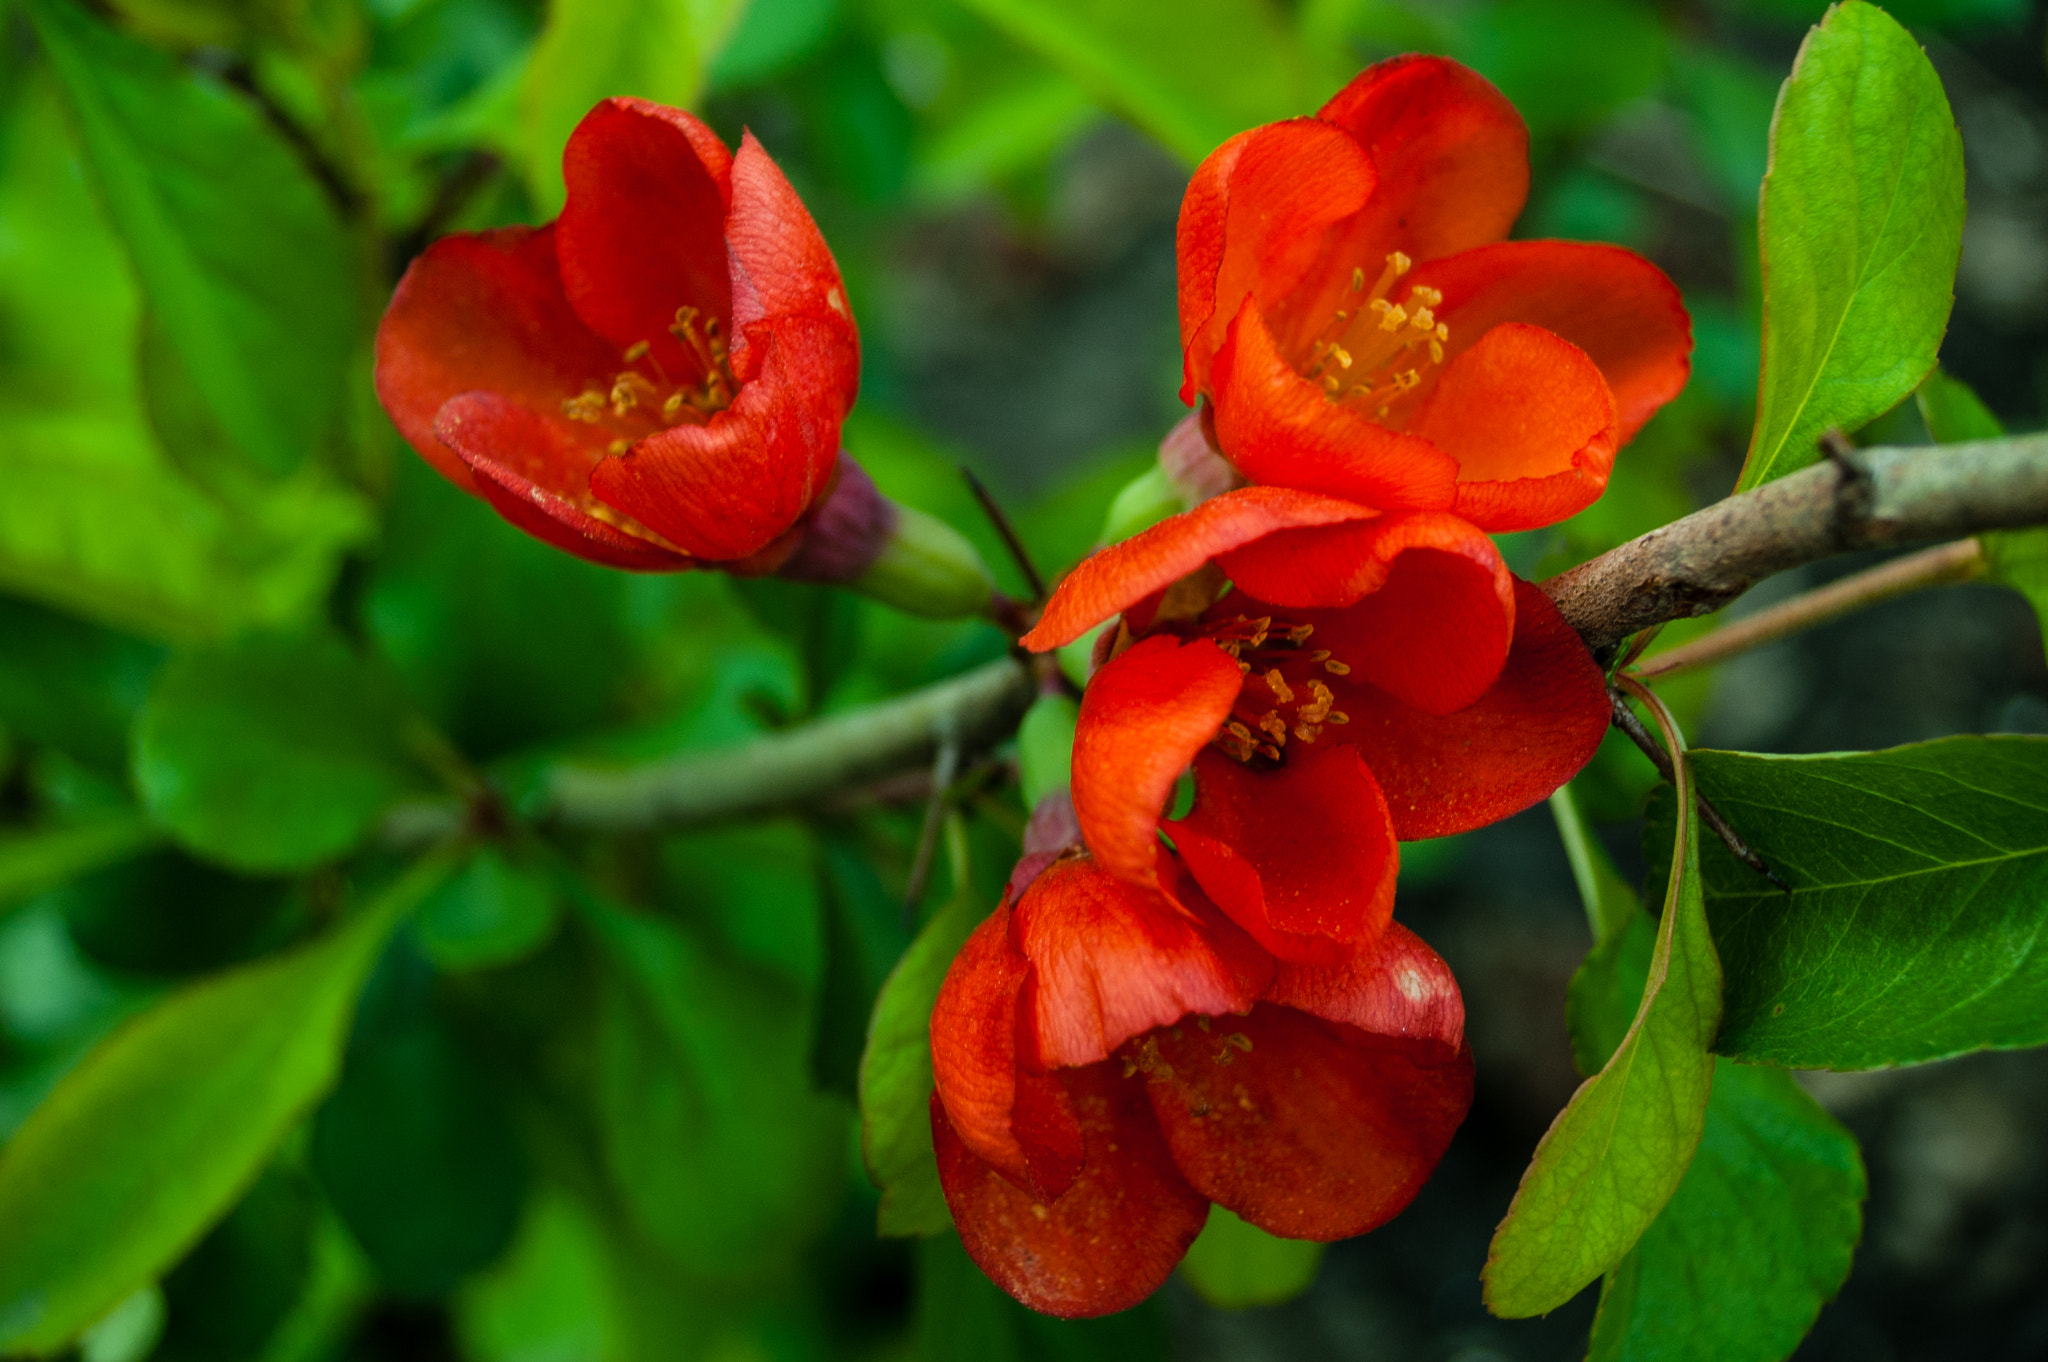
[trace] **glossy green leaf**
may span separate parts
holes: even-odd
[[[1866,0],[1843,0],[1808,37],[1778,102],[1762,199],[1760,233],[1764,273],[1764,356],[1757,419],[1738,491],[1784,475],[1816,461],[1818,437],[1829,428],[1857,429],[1906,397],[1933,366],[1950,310],[1963,221],[1963,164],[1960,137],[1938,76],[1911,34]]]
[[[2025,597],[2034,610],[2041,627],[2044,643],[2048,643],[2048,526],[2026,529],[1989,532],[1979,536],[1991,579],[2012,588]],[[2006,433],[2003,426],[1967,385],[1939,369],[1928,375],[1916,394],[1921,415],[1935,440],[1946,443],[1998,438]]]
[[[1684,873],[1671,877],[1645,987],[1633,1022],[1602,1070],[1583,1084],[1544,1136],[1493,1241],[1483,1275],[1488,1308],[1507,1318],[1542,1314],[1561,1305],[1627,1254],[1676,1189],[1699,1139],[1714,1072],[1709,1051],[1720,1015],[1720,973],[1701,898],[1694,819],[1682,819],[1673,844]]]
[[[515,862],[495,848],[485,846],[421,908],[413,926],[421,948],[437,968],[450,972],[496,967],[524,958],[547,943],[560,916],[553,888],[544,876]]]
[[[751,1282],[786,1269],[807,1240],[830,1218],[843,1167],[846,1108],[811,1086],[809,1000],[787,979],[703,943],[660,918],[615,907],[579,890],[574,900],[593,929],[606,966],[600,1009],[595,1073],[600,1145],[613,1185],[634,1225],[679,1268],[704,1284]]]
[[[157,841],[160,834],[139,816],[119,816],[28,832],[0,832],[0,913],[45,890],[53,888],[81,874],[127,859]]]
[[[66,92],[107,211],[122,236],[155,316],[220,427],[255,468],[285,474],[304,463],[338,410],[341,377],[356,339],[355,260],[339,220],[319,186],[254,105],[220,84],[180,66],[168,56],[103,27],[81,7],[52,0],[24,0],[24,7]]]
[[[1275,8],[1259,0],[1182,0],[1167,23],[1156,9],[1119,0],[962,0],[968,7],[1053,64],[1105,105],[1129,117],[1192,166],[1236,132],[1269,121],[1311,114],[1327,93],[1294,36],[1282,25]]]
[[[1181,1275],[1208,1304],[1225,1310],[1281,1304],[1302,1294],[1314,1283],[1326,1246],[1318,1242],[1277,1238],[1248,1223],[1221,1206],[1214,1206],[1203,1228],[1180,1265]]]
[[[702,88],[706,66],[722,46],[744,9],[741,0],[549,0],[547,22],[529,60],[520,93],[520,125],[526,144],[525,172],[529,191],[547,215],[558,212],[566,196],[560,168],[562,152],[575,125],[601,100],[615,96],[635,96],[678,107],[693,106]]]
[[[180,991],[113,1034],[62,1081],[0,1152],[0,1347],[48,1352],[59,1346],[177,1259],[246,1187],[278,1142],[334,1081],[358,991],[391,928],[446,872],[437,858],[413,868],[342,927],[308,946],[219,975]]]
[[[1787,1072],[1718,1059],[1700,1145],[1683,1181],[1654,1224],[1605,1280],[1587,1362],[1778,1362],[1793,1352],[1846,1278],[1861,1230],[1861,1205],[1868,1184],[1854,1138],[1803,1091]]]
[[[150,814],[194,853],[246,871],[298,870],[353,848],[389,803],[421,786],[423,777],[405,754],[403,706],[381,676],[333,636],[318,634],[301,637],[261,636],[179,657],[160,673],[136,727],[133,769],[136,785]]]
[[[1677,1190],[1636,1245],[1605,1277],[1588,1362],[1635,1362],[1671,1358],[1701,1362],[1775,1362],[1789,1355],[1846,1276],[1861,1227],[1860,1204],[1867,1187],[1856,1142],[1785,1073],[1717,1059],[1699,1147]],[[1598,1069],[1621,1042],[1649,974],[1657,928],[1577,816],[1567,790],[1552,802],[1589,910],[1606,928],[1572,982],[1567,1015],[1581,1071]]]
[[[412,1300],[440,1298],[467,1274],[494,1260],[512,1240],[526,1189],[526,1165],[509,1110],[493,1081],[488,1055],[435,1008],[433,970],[403,937],[387,951],[362,994],[339,1082],[312,1122],[311,1165],[335,1209],[370,1259],[386,1289]]]
[[[1858,1069],[1939,1059],[1970,1050],[2048,1044],[2048,953],[2042,928],[2048,909],[2048,737],[1964,736],[1857,755],[1773,756],[1720,752],[1694,754],[1700,789],[1793,889],[1787,896],[1715,844],[1704,855],[1706,902],[1726,972],[1726,1018],[1715,1048],[1731,1057],[1801,1068]]]
[[[862,1153],[870,1179],[881,1191],[877,1230],[884,1236],[932,1235],[951,1228],[952,1221],[940,1187],[931,1134],[929,1104],[934,1089],[929,1030],[933,1008],[952,960],[987,912],[964,875],[956,875],[957,893],[932,915],[888,977],[876,1001],[860,1068],[859,1097]],[[949,847],[960,860],[965,838],[955,819],[947,829]]]

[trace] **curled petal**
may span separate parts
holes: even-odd
[[[1061,1076],[1084,1138],[1084,1168],[1076,1181],[1056,1200],[1033,1196],[976,1155],[955,1132],[937,1098],[931,1104],[934,1143],[942,1189],[968,1255],[1005,1291],[1034,1310],[1066,1318],[1093,1317],[1136,1306],[1163,1284],[1199,1232],[1208,1214],[1208,1201],[1193,1191],[1175,1168],[1137,1081],[1122,1078],[1107,1064],[1067,1072]]]
[[[935,1005],[930,1028],[936,1104],[943,1104],[957,1137],[982,1161],[1045,1201],[1059,1196],[1080,1173],[1083,1155],[1081,1130],[1057,1080],[1041,1072],[1020,1072],[1017,1053],[1019,998],[1030,968],[1010,939],[1011,909],[1007,902],[977,928],[954,959]]]
[[[1167,825],[1179,854],[1209,898],[1268,951],[1283,961],[1339,959],[1347,947],[1376,939],[1391,919],[1399,854],[1383,796],[1356,751],[1346,746],[1307,746],[1298,742],[1288,749],[1287,766],[1258,773],[1212,748],[1195,758],[1197,796],[1188,817]]]
[[[1179,906],[1158,893],[1141,893],[1115,881],[1086,857],[1060,861],[1043,871],[1013,912],[1010,936],[1034,969],[1020,993],[1020,1043],[1035,1044],[1036,1053],[1022,1055],[1027,1067],[1077,1067],[1103,1060],[1126,1039],[1194,1012],[1225,1013],[1247,1009],[1271,975],[1272,961],[1226,920]]]
[[[1456,462],[1425,439],[1392,430],[1331,399],[1319,385],[1299,373],[1281,351],[1259,310],[1249,300],[1233,318],[1215,358],[1212,385],[1217,442],[1235,467],[1252,481],[1341,497],[1382,510],[1446,510],[1454,503],[1458,472]]]
[[[1517,581],[1514,641],[1495,683],[1467,707],[1441,716],[1404,702],[1372,685],[1346,684],[1356,677],[1331,682],[1339,708],[1350,716],[1343,740],[1357,746],[1385,793],[1398,837],[1404,840],[1450,835],[1498,821],[1546,797],[1589,762],[1606,731],[1610,715],[1603,672],[1546,595],[1529,583]]]
[[[565,297],[557,268],[555,227],[536,228],[511,228],[445,237],[415,259],[398,285],[377,332],[375,378],[378,397],[409,444],[438,471],[464,490],[479,490],[466,464],[435,436],[433,425],[444,403],[461,393],[489,391],[539,412],[557,413],[564,399],[611,377],[620,358],[613,345],[586,327]]]
[[[1690,323],[1677,288],[1656,266],[1627,250],[1607,245],[1553,241],[1514,241],[1481,247],[1418,267],[1412,278],[1443,293],[1437,312],[1451,328],[1448,361],[1503,322],[1521,322],[1547,330],[1580,348],[1601,371],[1614,397],[1619,423],[1615,443],[1624,445],[1653,413],[1682,389],[1689,373],[1692,344]]]
[[[1492,533],[1538,528],[1569,517],[1594,502],[1605,488],[1617,449],[1618,423],[1614,402],[1601,372],[1577,346],[1539,327],[1503,322],[1450,362],[1412,428],[1459,462],[1458,514]]]
[[[1278,487],[1248,487],[1220,495],[1095,554],[1082,562],[1060,583],[1036,626],[1019,641],[1039,653],[1070,643],[1091,628],[1204,566],[1211,558],[1277,530],[1372,518],[1379,513],[1370,508],[1336,498]]]
[[[1236,663],[1210,641],[1182,643],[1162,634],[1142,641],[1098,670],[1083,695],[1073,749],[1072,796],[1081,832],[1099,867],[1109,875],[1143,889],[1157,885],[1158,822],[1178,779],[1198,751],[1214,739],[1239,695],[1243,679]]]
[[[591,489],[607,504],[645,524],[695,556],[714,561],[739,560],[760,551],[792,527],[826,492],[837,455],[841,423],[851,399],[857,352],[849,325],[793,316],[747,329],[763,362],[757,375],[743,384],[731,405],[702,425],[677,425],[642,440],[623,456],[603,462],[591,473]]]
[[[670,384],[696,385],[708,371],[699,355],[670,332],[680,307],[693,307],[725,327],[732,313],[725,240],[727,183],[731,158],[715,135],[689,113],[640,99],[614,98],[600,102],[578,125],[565,148],[563,166],[568,197],[557,226],[563,285],[579,316],[616,349],[611,368],[596,377],[607,383],[626,349],[644,341]]]
[[[1177,230],[1180,314],[1186,373],[1183,400],[1193,403],[1196,392],[1209,390],[1209,364],[1224,340],[1224,329],[1248,297],[1256,308],[1275,304],[1294,288],[1315,260],[1328,228],[1367,205],[1377,180],[1371,160],[1357,139],[1315,118],[1297,118],[1252,129],[1223,144],[1198,167],[1185,196]]]
[[[589,472],[604,455],[594,442],[604,437],[559,417],[541,415],[491,392],[461,394],[445,403],[433,428],[442,446],[463,460],[479,489],[506,520],[535,537],[595,563],[629,570],[676,571],[694,566],[689,558],[648,530],[595,499],[588,490]]]
[[[1365,146],[1377,170],[1380,185],[1348,236],[1354,241],[1380,243],[1380,251],[1401,250],[1420,262],[1503,239],[1522,209],[1529,183],[1527,128],[1510,102],[1478,73],[1445,58],[1416,55],[1386,60],[1362,72],[1320,110],[1317,117],[1344,129]]]
[[[838,398],[850,407],[858,368],[858,346],[851,311],[836,262],[810,214],[777,165],[750,133],[744,134],[732,167],[732,207],[726,230],[730,261],[734,338],[733,372],[744,382],[758,369],[750,325],[760,320],[804,315],[842,327],[851,354]]]
[[[1285,1237],[1329,1241],[1371,1231],[1404,1209],[1427,1180],[1470,1105],[1472,1072],[1469,1052],[1429,1039],[1372,1034],[1272,1004],[1260,1004],[1248,1017],[1220,1019],[1207,1029],[1189,1025],[1156,1034],[1157,1056],[1148,1068],[1146,1091],[1177,1166],[1195,1190],[1271,1233]]]
[[[1436,1041],[1453,1052],[1463,1047],[1464,1008],[1459,990],[1450,969],[1430,947],[1400,923],[1390,922],[1383,933],[1333,962],[1309,963],[1281,962],[1263,1000],[1377,1035]]]
[[[1277,606],[1308,610],[1318,647],[1329,648],[1353,673],[1416,707],[1436,715],[1471,703],[1492,684],[1505,660],[1515,621],[1515,582],[1490,539],[1456,515],[1422,512],[1355,524],[1277,533],[1221,558],[1222,566],[1246,595]]]

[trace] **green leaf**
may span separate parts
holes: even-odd
[[[430,1300],[446,1294],[462,1277],[494,1260],[512,1240],[526,1189],[526,1165],[505,1102],[494,1085],[488,1054],[462,1035],[434,1006],[434,975],[428,962],[401,937],[385,955],[362,995],[339,1083],[312,1122],[311,1165],[336,1209],[390,1291],[413,1300]]]
[[[1701,790],[1793,890],[1783,894],[1717,845],[1704,858],[1706,899],[1726,971],[1726,1016],[1716,1048],[1730,1057],[1800,1068],[1858,1069],[1933,1060],[1974,1050],[2048,1044],[2048,949],[2041,926],[2048,907],[2048,737],[1964,736],[1862,754],[1775,756],[1703,751],[1693,761]]]
[[[0,914],[37,894],[64,883],[81,874],[123,861],[154,843],[160,834],[139,816],[117,816],[30,832],[0,833]]]
[[[261,636],[179,657],[160,672],[136,727],[133,770],[138,790],[152,816],[194,853],[249,872],[296,870],[349,851],[390,803],[423,783],[403,748],[404,708],[380,675],[331,635]]]
[[[1673,848],[1685,872],[1671,877],[1641,1004],[1623,1040],[1600,1072],[1584,1083],[1541,1141],[1492,1245],[1483,1274],[1488,1307],[1505,1318],[1542,1314],[1562,1304],[1626,1255],[1675,1190],[1698,1142],[1712,1081],[1711,1045],[1720,1014],[1720,973],[1701,898],[1695,820],[1687,816],[1677,828]],[[1690,782],[1682,782],[1679,803],[1690,804]]]
[[[1775,1362],[1790,1355],[1847,1276],[1861,1228],[1860,1206],[1868,1186],[1855,1140],[1783,1071],[1719,1060],[1699,1148],[1677,1191],[1631,1253],[1606,1277],[1587,1362]]]
[[[456,972],[506,965],[534,953],[552,937],[560,915],[552,886],[545,878],[517,864],[493,847],[480,847],[466,867],[423,904],[414,925],[421,948],[438,969]]]
[[[0,1153],[0,1349],[52,1351],[174,1262],[247,1186],[271,1151],[335,1079],[357,992],[392,927],[446,872],[439,858],[429,858],[407,873],[339,929],[317,942],[187,987],[117,1031],[66,1077]]]
[[[576,124],[601,100],[615,96],[635,96],[678,107],[694,105],[702,88],[705,70],[741,16],[742,0],[550,0],[546,25],[533,50],[520,93],[520,125],[526,144],[525,172],[529,191],[545,214],[558,213],[566,196],[560,169],[563,149]]]
[[[217,82],[181,67],[166,55],[102,26],[82,7],[53,0],[24,0],[24,8],[64,87],[107,212],[123,237],[155,316],[220,427],[252,465],[274,475],[301,466],[338,411],[342,376],[355,341],[354,254],[335,214],[308,171],[253,105]]]
[[[1769,172],[1763,186],[1760,229],[1764,274],[1764,356],[1756,424],[1737,491],[1783,476],[1817,460],[1817,438],[1829,427],[1855,430],[1904,399],[1934,365],[1951,306],[1964,211],[1962,144],[1937,74],[1912,36],[1881,10],[1863,0],[1844,0],[1809,35],[1780,97],[1773,125]]]
[[[845,1107],[814,1089],[809,1079],[810,1009],[804,996],[785,978],[707,947],[661,919],[611,906],[579,887],[572,899],[593,929],[606,966],[597,1037],[596,1076],[600,1146],[615,1189],[634,1223],[676,1266],[703,1283],[748,1283],[787,1269],[806,1241],[831,1218],[842,1177]]]
[[[319,1199],[304,1173],[273,1165],[162,1283],[171,1319],[162,1341],[148,1356],[154,1362],[255,1362],[303,1294],[311,1270]]]
[[[1222,1206],[1214,1206],[1203,1228],[1180,1265],[1180,1271],[1191,1286],[1212,1307],[1234,1309],[1281,1304],[1302,1294],[1313,1284],[1325,1250],[1322,1243],[1278,1238],[1244,1221]]]
[[[98,767],[119,771],[126,763],[129,726],[163,657],[163,649],[31,603],[0,597],[0,634],[8,643],[0,652],[0,718],[19,739],[49,745]]]
[[[1312,113],[1326,93],[1308,57],[1273,7],[1259,0],[1182,0],[1167,23],[1153,7],[1120,0],[962,0],[967,6],[1060,69],[1098,100],[1135,121],[1191,166],[1235,133],[1262,123]]]
[[[368,504],[320,475],[293,478],[260,502],[228,510],[169,468],[139,418],[116,407],[110,412],[0,413],[0,464],[9,492],[0,502],[0,586],[151,639],[183,643],[217,638],[252,627],[287,625],[307,618],[332,583],[342,551],[365,540],[373,526]]]
[[[1990,579],[2017,590],[2035,610],[2044,641],[2048,645],[2048,526],[2029,529],[1996,531],[1978,536],[1989,570]],[[1936,368],[1921,385],[1916,395],[1921,414],[1936,442],[1949,443],[1999,438],[2006,433],[2003,426],[1968,385]]]
[[[860,1068],[859,1099],[863,1158],[871,1181],[881,1190],[877,1232],[885,1236],[933,1235],[951,1228],[952,1221],[941,1192],[931,1136],[929,1104],[934,1089],[929,1030],[932,1011],[949,967],[968,937],[987,915],[967,876],[956,872],[956,894],[932,915],[888,977],[877,999]],[[946,837],[956,860],[964,859],[964,836],[956,820],[949,820]]]
[[[1100,108],[1075,81],[1057,71],[1035,70],[992,91],[977,90],[974,104],[944,122],[917,154],[911,185],[916,197],[938,206],[955,205],[1028,168],[1043,164],[1056,150],[1102,116]]]

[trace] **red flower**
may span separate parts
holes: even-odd
[[[666,571],[708,563],[768,572],[799,551],[798,527],[844,484],[852,519],[887,519],[867,478],[839,455],[839,427],[855,396],[859,344],[838,270],[818,230],[781,172],[749,134],[736,155],[690,114],[633,98],[601,102],[574,131],[563,157],[568,203],[551,225],[445,237],[414,261],[399,285],[377,335],[378,396],[405,437],[434,467],[528,533],[599,564]]]
[[[1682,387],[1689,369],[1690,329],[1676,289],[1652,264],[1613,246],[1502,240],[1527,194],[1526,132],[1514,109],[1478,75],[1444,59],[1410,56],[1368,68],[1314,117],[1269,124],[1227,141],[1198,168],[1183,205],[1178,236],[1185,400],[1206,399],[1204,427],[1239,475],[1256,485],[1229,492],[1085,561],[1062,585],[1026,644],[1053,648],[1214,559],[1243,590],[1291,610],[1344,606],[1381,592],[1387,613],[1505,645],[1514,630],[1513,596],[1487,533],[1541,527],[1579,511],[1603,491],[1617,448]],[[1438,714],[1450,701],[1403,697]]]
[[[1422,942],[1394,924],[1333,965],[1307,966],[1275,961],[1222,917],[1191,884],[1141,893],[1112,877],[1083,852],[1057,860],[978,928],[954,963],[934,1011],[932,1128],[942,1187],[968,1254],[1006,1291],[1038,1311],[1077,1318],[1134,1306],[1162,1283],[1200,1230],[1212,1200],[1280,1236],[1329,1240],[1366,1232],[1400,1212],[1424,1183],[1470,1104],[1472,1065],[1462,1039],[1463,1007],[1447,968]]]

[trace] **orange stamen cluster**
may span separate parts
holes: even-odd
[[[647,339],[628,346],[622,358],[627,367],[615,376],[607,388],[594,385],[562,403],[563,414],[572,420],[590,424],[625,425],[634,435],[612,440],[608,451],[614,455],[625,453],[634,440],[681,423],[701,424],[730,405],[737,386],[730,372],[728,350],[718,318],[687,306],[679,308],[668,331],[694,356],[704,376],[696,384],[679,384],[670,379]]]
[[[1252,618],[1240,615],[1212,626],[1203,634],[1235,660],[1246,677],[1235,707],[1213,741],[1225,754],[1242,763],[1281,763],[1289,740],[1313,744],[1328,724],[1348,724],[1350,716],[1334,708],[1335,697],[1322,675],[1347,676],[1352,668],[1325,650],[1308,650],[1305,646],[1313,633],[1313,624],[1278,624],[1269,616]]]
[[[1174,1078],[1175,1070],[1161,1052],[1156,1032],[1127,1042],[1121,1049],[1122,1075],[1127,1078],[1143,1073],[1148,1078],[1164,1081]],[[1240,1053],[1250,1053],[1254,1047],[1252,1039],[1242,1032],[1231,1032],[1217,1037],[1220,1046],[1211,1057],[1212,1062],[1220,1066],[1229,1065]],[[1211,1034],[1212,1017],[1195,1013],[1190,1019],[1203,1034]],[[1178,1042],[1184,1036],[1181,1027],[1177,1025],[1166,1029],[1173,1039]]]
[[[1406,303],[1392,301],[1389,296],[1396,282],[1413,266],[1410,258],[1399,251],[1388,254],[1381,274],[1368,292],[1363,268],[1354,268],[1345,307],[1337,309],[1322,333],[1312,344],[1304,375],[1320,384],[1330,401],[1354,404],[1382,420],[1390,414],[1392,402],[1421,386],[1423,369],[1442,363],[1450,332],[1447,324],[1438,320],[1434,310],[1443,302],[1440,291],[1420,284],[1411,288]]]

